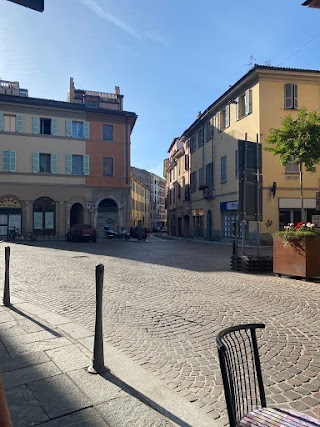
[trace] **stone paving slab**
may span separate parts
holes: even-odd
[[[115,427],[117,426],[112,426],[105,421],[101,416],[96,409],[92,408],[88,408],[59,418],[42,424],[44,427],[81,427],[85,426],[96,427]],[[125,424],[119,424],[118,427],[125,426]]]

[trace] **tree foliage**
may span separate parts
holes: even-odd
[[[316,166],[320,161],[320,115],[316,112],[308,112],[305,108],[299,111],[297,118],[293,118],[291,115],[287,115],[282,121],[281,126],[277,129],[270,129],[269,133],[266,139],[267,145],[264,149],[279,157],[279,165],[285,165],[292,160],[292,155],[294,158],[294,162],[301,165],[304,164],[307,172],[316,172]]]

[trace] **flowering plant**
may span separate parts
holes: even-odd
[[[294,223],[290,223],[286,226],[284,226],[284,231],[280,231],[273,233],[273,235],[282,237],[285,243],[292,242],[299,240],[303,238],[310,238],[315,236],[320,235],[320,231],[317,229],[315,224],[309,222],[305,223],[299,222],[295,225]]]

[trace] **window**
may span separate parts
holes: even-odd
[[[11,132],[16,132],[16,116],[14,115],[8,115],[4,114],[3,117],[3,119],[4,131]]]
[[[221,182],[226,182],[227,180],[227,156],[225,155],[221,157]]]
[[[203,167],[199,169],[199,187],[203,185],[204,185],[204,169]]]
[[[206,141],[210,140],[213,136],[214,128],[212,122],[213,119],[212,118],[206,123],[205,127],[206,131],[205,132],[206,137],[205,139]]]
[[[191,192],[192,192],[196,191],[197,187],[197,172],[195,171],[191,173],[190,178],[190,182]]]
[[[188,200],[186,201],[190,200],[190,185],[188,184],[186,184],[184,189],[185,191],[185,200]]]
[[[299,163],[295,163],[294,158],[294,156],[291,156],[291,161],[286,164],[285,167],[285,173],[291,174],[289,173],[294,173],[296,174],[300,172],[299,169]]]
[[[66,174],[79,175],[89,175],[90,173],[90,156],[88,155],[78,155],[66,154]]]
[[[189,156],[187,153],[185,156],[185,171],[188,171],[189,169]]]
[[[41,153],[39,155],[39,172],[50,173],[51,173],[51,154]]]
[[[3,151],[3,171],[6,172],[16,172],[16,153],[15,151],[11,151],[7,150],[9,151]]]
[[[196,139],[195,135],[191,137],[190,144],[190,149],[191,153],[195,152],[196,150]]]
[[[72,158],[72,175],[83,175],[83,156],[81,155],[73,155]]]
[[[214,187],[213,186],[213,162],[212,162],[206,165],[206,185],[210,188]]]
[[[84,123],[79,121],[72,121],[72,137],[75,138],[83,138],[84,136]]]
[[[292,83],[289,83],[284,85],[284,108],[287,109],[297,109],[298,107],[298,89],[297,85]]]
[[[103,157],[103,176],[109,177],[113,177],[114,175],[114,159],[111,157]]]
[[[46,134],[51,135],[51,119],[47,118],[40,118],[40,134]]]
[[[217,118],[218,116],[218,127],[219,131],[221,131],[230,126],[230,105],[227,105],[224,109],[219,112]]]
[[[32,172],[35,173],[49,173],[56,174],[57,172],[58,155],[54,153],[43,153],[33,152],[32,159]]]
[[[236,99],[236,120],[239,120],[244,117],[251,113],[252,113],[252,91],[253,90],[249,89],[245,91],[245,93]]]
[[[111,125],[103,124],[102,131],[103,129],[103,140],[113,141],[113,125]]]
[[[198,147],[199,149],[202,145],[203,146],[204,141],[203,140],[203,128],[200,128],[198,131]]]

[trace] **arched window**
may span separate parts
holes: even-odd
[[[51,198],[47,197],[41,197],[34,201],[33,206],[33,228],[35,233],[40,234],[55,234],[55,225],[56,221],[55,202]]]

